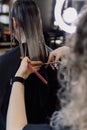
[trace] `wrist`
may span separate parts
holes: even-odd
[[[17,82],[22,83],[24,86],[25,82],[25,79],[24,78],[19,76],[15,76],[13,79],[12,83]]]
[[[24,79],[26,79],[25,75],[18,71],[15,75],[15,77],[20,77]]]

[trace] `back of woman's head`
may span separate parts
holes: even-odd
[[[45,47],[43,34],[42,27],[42,23],[40,13],[40,11],[38,7],[34,1],[32,0],[17,0],[13,5],[13,7],[10,14],[10,18],[11,22],[13,17],[14,17],[18,23],[19,27],[20,27],[19,30],[20,36],[21,38],[21,34],[20,29],[21,27],[23,31],[26,39],[27,45],[28,50],[30,59],[33,60],[42,60],[42,61],[46,60],[46,57],[47,53]],[[11,29],[13,32],[13,28],[11,25]],[[12,22],[9,23],[12,25]],[[19,42],[21,42],[20,40]]]
[[[75,38],[75,42],[74,51],[76,55],[76,59],[80,60],[76,62],[80,63],[79,66],[79,67],[81,70],[85,69],[86,66],[86,70],[87,69],[86,65],[87,67],[87,8],[83,8],[81,12],[79,17],[79,21],[77,25],[76,35]]]
[[[69,42],[68,45],[71,44],[70,46],[72,47],[71,52],[71,54],[66,58],[67,62],[66,61],[66,66],[61,66],[58,71],[58,78],[62,86],[58,92],[58,97],[60,98],[61,104],[62,109],[58,112],[55,112],[53,116],[51,121],[51,125],[55,125],[53,126],[56,127],[56,130],[59,128],[70,128],[70,130],[86,130],[87,128],[87,8],[84,8],[84,10],[82,10],[78,18],[77,29],[75,33],[76,34],[71,35],[69,40],[67,41]],[[61,79],[63,80],[60,80]]]

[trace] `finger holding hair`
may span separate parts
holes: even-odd
[[[29,64],[33,67],[38,71],[40,69],[42,62],[40,61],[31,61],[28,57],[24,57],[24,59],[23,57],[19,68],[18,71],[17,71],[15,76],[19,76],[25,79],[27,79],[30,74],[34,72],[32,71],[34,70],[30,69]]]
[[[65,56],[69,55],[70,49],[68,46],[63,46],[61,47],[56,49],[51,52],[48,59],[48,62],[53,69],[58,66],[58,63],[50,64],[50,62],[58,62],[59,60],[59,64],[61,60],[62,62],[62,58]],[[47,66],[48,66],[48,65],[47,64]]]
[[[24,57],[22,60],[19,68],[18,71],[17,71],[15,76],[17,76],[21,77],[25,79],[29,78],[28,77],[32,72],[28,67],[28,61],[30,63],[31,62],[29,58],[28,57]]]

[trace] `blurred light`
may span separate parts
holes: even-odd
[[[9,16],[3,15],[1,15],[0,18],[0,23],[7,24],[9,24]]]
[[[77,16],[77,12],[75,8],[70,7],[66,9],[65,9],[62,16],[64,21],[68,24],[71,24],[76,20]]]
[[[58,26],[63,30],[68,33],[74,33],[76,30],[76,26],[72,26],[71,24],[71,26],[65,23],[61,15],[62,10],[64,2],[66,1],[64,0],[56,0],[55,13],[54,11],[55,15],[55,19],[54,24]]]
[[[0,14],[2,11],[2,4],[0,4]]]
[[[9,13],[9,6],[7,4],[3,4],[2,7],[2,12],[5,13]]]

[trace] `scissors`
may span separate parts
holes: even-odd
[[[42,65],[46,65],[53,64],[61,64],[62,65],[61,61],[54,61],[52,62],[48,62],[42,63]]]

